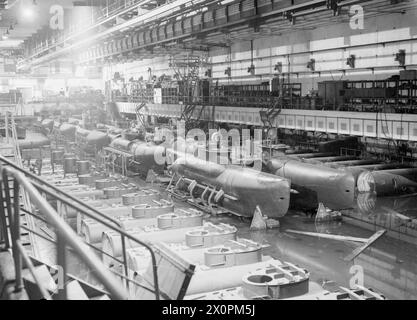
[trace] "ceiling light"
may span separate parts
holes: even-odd
[[[35,15],[36,11],[35,11],[37,4],[36,0],[33,0],[32,4],[29,3],[31,2],[24,4],[26,3],[21,3],[21,7],[22,17],[26,19],[33,19],[33,18]]]
[[[34,14],[34,11],[32,7],[24,7],[22,11],[22,16],[25,18],[29,19],[33,18]]]

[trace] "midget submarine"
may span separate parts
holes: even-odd
[[[190,155],[179,157],[169,168],[179,177],[188,179],[191,185],[200,184],[200,191],[204,191],[204,187],[214,187],[223,191],[224,195],[217,204],[230,212],[249,217],[253,216],[257,205],[263,214],[271,218],[278,218],[283,216],[288,212],[291,191],[290,182],[286,179],[252,169],[233,165],[225,166],[203,160]]]
[[[293,194],[291,203],[292,205],[307,208],[317,208],[318,203],[322,202],[327,207],[334,210],[338,210],[351,208],[354,203],[355,189],[355,180],[352,173],[331,168],[326,166],[303,162],[285,157],[271,159],[266,165],[268,172],[287,179],[291,180],[291,188],[298,192]]]
[[[165,149],[162,145],[158,145],[151,141],[148,142],[141,140],[136,139],[131,141],[123,138],[119,136],[110,143],[110,147],[116,150],[122,151],[131,154],[133,158],[134,162],[132,162],[132,165],[136,165],[136,169],[139,170],[145,174],[151,169],[158,173],[163,173],[165,168],[165,162],[161,160],[160,162],[156,161],[157,156],[160,155],[161,159],[164,159],[165,155]]]
[[[130,170],[135,171],[139,171],[145,174],[151,169],[158,173],[163,173],[166,166],[164,161],[157,161],[158,156],[163,160],[166,153],[165,148],[152,141],[146,141],[139,139],[134,135],[129,135],[122,131],[110,126],[104,127],[105,131],[93,130],[84,129],[77,125],[68,123],[63,123],[58,130],[63,136],[71,141],[78,141],[82,143],[85,150],[98,150],[105,148],[117,154],[130,154],[131,158],[128,164]],[[117,158],[113,160],[121,166],[121,158]],[[132,136],[134,140],[123,138],[124,135],[128,137]]]

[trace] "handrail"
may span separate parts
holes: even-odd
[[[130,283],[132,283],[139,287],[143,288],[146,290],[151,292],[152,293],[156,293],[151,289],[136,281],[129,278],[123,274],[120,273],[114,270],[110,269],[111,272],[120,277],[124,279]],[[41,234],[41,233],[32,230],[23,225],[21,228],[26,231],[31,232],[35,235],[47,241],[52,243],[56,243],[56,241],[47,236]],[[117,258],[99,249],[92,244],[86,243],[87,246],[94,249],[99,251],[102,254],[122,264],[124,262]],[[28,214],[33,215],[33,217],[45,223],[49,223],[46,220],[29,212],[25,212]],[[72,251],[74,251],[70,248],[67,248]]]
[[[27,266],[38,287],[43,298],[47,300],[51,300],[51,296],[43,285],[35,271],[34,265],[28,256],[20,241],[20,240],[16,242],[16,244],[22,257],[24,262]]]
[[[102,213],[93,207],[66,193],[57,187],[45,181],[37,175],[22,169],[22,162],[14,163],[0,156],[0,163],[4,163],[18,172],[29,178],[30,182],[34,186],[36,190],[49,195],[62,202],[65,206],[70,207],[112,230],[120,234],[121,238],[122,252],[122,261],[113,257],[113,258],[124,266],[124,270],[126,277],[128,274],[126,244],[126,239],[128,239],[147,249],[150,253],[152,264],[153,273],[154,291],[156,300],[160,300],[160,293],[158,280],[156,258],[152,248],[150,245],[125,232],[122,228],[122,224],[117,220]],[[15,152],[20,155],[20,150],[18,146],[17,135],[15,129],[15,123],[12,115],[10,115],[12,121],[9,122],[7,117],[6,120],[6,124],[10,126],[14,137],[16,138],[14,142]],[[25,206],[25,213],[30,211],[30,204]],[[34,233],[33,230],[29,234],[32,238]],[[89,243],[88,246],[98,249],[92,246]],[[60,240],[56,244],[60,245]],[[134,281],[128,280],[132,283]]]
[[[13,113],[10,113],[10,126],[12,143],[14,150],[14,158],[16,163],[19,167],[23,167],[22,157],[21,155],[21,151],[19,147],[18,137],[17,135],[15,119]],[[22,192],[22,198],[24,207],[26,210],[30,210],[30,204],[27,193],[26,192]],[[30,233],[29,235],[31,243],[33,244],[32,247],[33,253],[36,255],[37,246],[35,244],[34,246],[35,240],[32,234]],[[27,222],[32,228],[34,223],[32,217],[27,217]],[[9,112],[6,112],[6,119],[8,122],[9,116]]]
[[[49,223],[54,226],[59,237],[63,242],[64,245],[68,245],[83,259],[84,263],[92,269],[98,279],[102,282],[113,298],[118,299],[128,299],[128,293],[113,275],[82,241],[80,241],[74,231],[60,218],[58,214],[47,201],[39,193],[29,180],[22,172],[11,167],[5,167],[0,162],[1,184],[1,189],[5,185],[6,196],[9,180],[9,176],[14,179],[14,195],[19,193],[21,187],[27,192],[32,203],[46,216]],[[14,196],[13,206],[13,212],[11,209],[11,202],[7,200],[8,206],[10,227],[13,244],[12,248],[15,263],[16,277],[16,291],[22,290],[22,279],[21,268],[22,270],[21,255],[25,254],[19,249],[20,233],[20,223],[19,216],[20,212],[18,196]]]
[[[121,237],[123,257],[125,268],[127,268],[126,245],[126,239],[133,241],[146,248],[150,252],[152,264],[155,295],[158,301],[160,298],[160,294],[157,271],[156,257],[150,245],[142,241],[123,230],[119,221],[102,213],[96,209],[65,192],[45,181],[35,174],[24,170],[8,160],[0,156],[0,162],[5,163],[14,169],[25,174],[27,176],[36,181],[33,184],[35,188],[55,197],[58,200],[62,202],[67,206],[69,206],[81,212],[87,216],[94,219],[105,226],[119,233]],[[64,198],[68,198],[70,201]],[[125,271],[127,275],[127,270],[125,270]]]

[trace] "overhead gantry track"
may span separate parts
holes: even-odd
[[[19,63],[18,68],[25,69],[69,54],[78,56],[78,63],[101,63],[117,58],[132,56],[142,56],[148,53],[157,54],[159,50],[165,50],[182,44],[201,43],[200,49],[225,45],[220,42],[204,43],[204,39],[215,34],[222,35],[241,28],[256,32],[261,25],[273,23],[285,23],[288,29],[298,25],[298,17],[322,14],[323,18],[317,17],[317,23],[328,17],[329,11],[333,17],[339,15],[342,8],[346,8],[356,4],[362,4],[370,8],[384,6],[389,7],[393,5],[389,0],[242,0],[234,1],[224,4],[211,0],[176,0],[159,6],[114,25],[103,30],[103,21],[111,21],[115,17],[108,17],[77,34],[72,35],[53,45],[42,49]],[[406,7],[412,5],[411,1],[405,0],[398,4]],[[133,5],[136,9],[150,1],[145,0]],[[304,23],[300,20],[300,27]]]
[[[63,55],[74,54],[75,51],[86,47],[91,48],[91,45],[98,42],[119,37],[125,37],[127,32],[134,32],[165,20],[175,18],[181,15],[185,15],[202,10],[208,5],[219,2],[215,0],[195,0],[157,1],[160,5],[149,10],[149,5],[156,0],[144,0],[142,1],[134,1],[132,5],[126,7],[104,16],[99,19],[94,23],[78,32],[62,36],[58,41],[51,41],[45,40],[45,45],[39,47],[26,59],[19,62],[18,69],[26,69],[63,56]],[[135,17],[125,21],[126,14],[139,9],[145,13],[139,14]]]

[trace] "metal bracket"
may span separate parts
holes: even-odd
[[[215,195],[216,189],[217,188],[213,188],[211,193],[210,194],[209,199],[208,197],[208,202],[207,202],[209,207],[211,208],[213,207],[212,200],[214,193]]]
[[[215,203],[218,203],[220,200],[224,195],[225,194],[223,190],[221,188],[217,193],[214,199]]]
[[[197,186],[197,182],[194,180],[193,180],[188,187],[189,193],[190,191],[190,195],[194,200],[193,192],[196,186]]]
[[[336,16],[340,15],[341,9],[340,5],[339,7],[340,0],[327,0],[327,8],[332,10],[333,11],[333,15]]]
[[[207,186],[203,192],[201,196],[201,199],[204,204],[205,201],[205,196],[208,191],[209,191],[210,187],[211,186]]]

